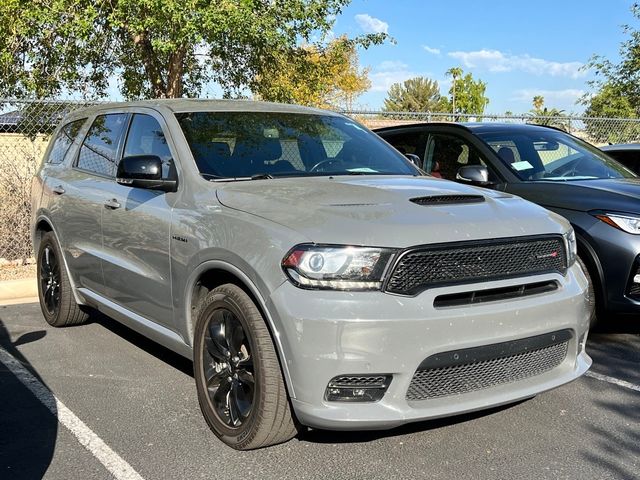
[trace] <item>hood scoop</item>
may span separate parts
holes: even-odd
[[[485,197],[481,195],[436,195],[434,196],[428,196],[411,198],[410,201],[419,205],[427,206],[436,205],[467,204],[472,203],[481,203],[485,201]]]

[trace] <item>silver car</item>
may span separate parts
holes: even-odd
[[[566,220],[517,197],[425,176],[400,153],[352,119],[326,111],[260,102],[175,100],[101,105],[72,112],[55,132],[33,184],[33,239],[37,254],[40,301],[44,317],[53,327],[82,323],[92,307],[194,361],[195,382],[202,413],[215,434],[235,449],[253,449],[289,440],[304,426],[333,429],[382,429],[416,421],[477,410],[526,398],[576,379],[591,366],[585,347],[590,314],[584,274],[576,264],[575,235]]]

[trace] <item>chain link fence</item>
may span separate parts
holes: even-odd
[[[92,104],[88,102],[54,101],[38,101],[0,98],[0,280],[32,272],[33,254],[29,231],[31,202],[30,195],[32,178],[42,158],[52,132],[63,117],[72,110]],[[555,126],[597,145],[609,143],[625,143],[640,142],[640,120],[634,119],[572,117],[539,117],[528,115],[514,116],[484,115],[480,117],[472,115],[454,115],[446,113],[424,113],[361,111],[344,112],[372,129],[389,126],[423,122],[478,122],[530,123]]]
[[[489,122],[519,124],[536,124],[556,127],[598,146],[614,143],[633,143],[640,142],[640,119],[608,118],[602,118],[571,116],[501,115],[485,115],[481,116],[465,114],[435,113],[430,113],[363,111],[343,112],[356,119],[371,129],[416,123],[439,122]]]

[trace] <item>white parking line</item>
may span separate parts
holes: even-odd
[[[591,371],[586,371],[585,376],[616,385],[629,389],[640,392],[640,385],[633,384],[633,383],[622,380],[616,378],[601,374]]]
[[[135,470],[100,438],[81,420],[59,400],[13,356],[5,350],[0,347],[0,360],[34,395],[77,439],[117,480],[145,480]]]

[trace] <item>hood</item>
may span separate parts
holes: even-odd
[[[217,197],[224,206],[259,216],[288,227],[307,237],[310,242],[394,247],[399,248],[422,244],[566,232],[568,223],[554,214],[512,195],[463,185],[429,177],[335,176],[330,177],[281,178],[218,184]],[[430,200],[446,195],[445,202]]]
[[[601,179],[558,182],[545,181],[537,182],[526,182],[509,185],[509,191],[521,196],[531,201],[550,208],[564,208],[578,211],[607,210],[634,213],[640,213],[640,178],[616,178],[614,179]]]

